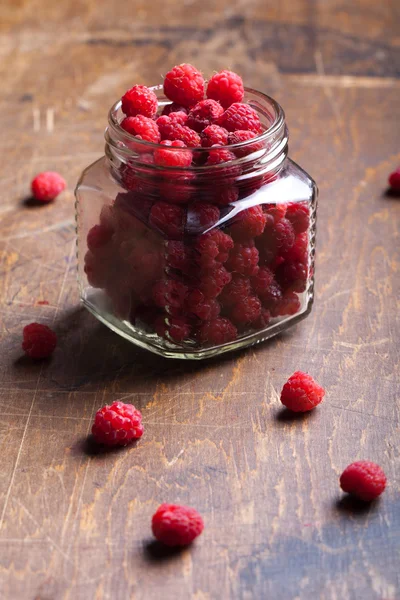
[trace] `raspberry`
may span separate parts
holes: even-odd
[[[169,123],[167,124],[161,123],[161,127],[162,135],[163,139],[176,140],[180,140],[185,143],[186,146],[191,147],[201,146],[201,141],[199,135],[194,131],[188,127],[184,125]],[[170,119],[170,117],[160,117],[157,121],[157,125],[161,119]],[[177,113],[170,113],[173,114],[179,114]]]
[[[87,245],[89,250],[94,251],[99,248],[107,244],[111,239],[114,233],[113,229],[101,224],[97,224],[90,229],[87,236]]]
[[[300,293],[305,292],[308,274],[308,266],[302,262],[285,262],[279,269],[276,276],[279,282],[284,289],[289,287],[292,291]]]
[[[271,318],[271,315],[269,310],[263,307],[261,309],[260,316],[252,324],[255,329],[262,329],[266,327],[270,322]]]
[[[57,343],[57,337],[54,331],[51,330],[48,326],[37,323],[32,323],[24,327],[23,332],[23,337],[22,348],[29,357],[36,359],[48,358],[53,352]]]
[[[85,255],[84,260],[84,271],[87,277],[88,282],[92,287],[97,288],[104,288],[107,280],[107,274],[108,264],[104,265],[103,261],[100,261],[92,252],[88,251]]]
[[[294,315],[299,311],[301,306],[300,301],[296,293],[290,290],[284,293],[281,300],[275,307],[271,307],[270,313],[273,317],[289,315]]]
[[[224,70],[212,76],[209,81],[207,87],[207,98],[210,98],[219,101],[222,106],[226,109],[233,103],[239,103],[243,100],[244,94],[244,88],[242,78],[234,72],[228,70]]]
[[[293,412],[306,412],[313,409],[322,401],[325,394],[325,390],[315,382],[313,378],[309,375],[300,371],[297,371],[290,377],[283,387],[280,398],[283,405]]]
[[[211,300],[205,296],[203,292],[198,289],[193,289],[189,294],[186,301],[186,306],[188,313],[191,313],[197,317],[202,320],[209,320],[217,318],[220,312],[220,307],[219,303],[215,300]]]
[[[127,133],[138,138],[138,139],[154,143],[159,143],[161,139],[160,133],[156,122],[149,118],[141,115],[138,115],[134,117],[127,117],[122,121],[120,125]]]
[[[225,309],[231,307],[242,300],[248,298],[251,294],[251,288],[250,279],[247,278],[240,275],[235,274],[232,278],[231,282],[225,287],[221,295],[220,300]]]
[[[261,297],[266,292],[273,281],[274,275],[272,271],[267,267],[261,267],[256,275],[252,277],[251,282],[252,287],[255,293]]]
[[[190,172],[183,174],[176,171],[174,172],[169,172],[166,176],[165,180],[161,181],[159,187],[159,195],[172,204],[184,204],[188,202],[194,190],[193,189],[192,183],[195,176]]]
[[[182,112],[187,113],[187,108],[181,105],[174,102],[171,103],[166,105],[165,105],[163,109],[162,114],[168,116],[172,113],[178,112]]]
[[[255,131],[247,130],[237,130],[228,134],[228,143],[231,145],[237,144],[241,144],[257,136],[257,134]],[[238,158],[243,157],[263,149],[263,143],[261,142],[248,144],[244,144],[238,148],[234,148],[233,151]]]
[[[230,229],[230,233],[235,241],[245,241],[261,235],[264,230],[266,222],[266,217],[261,206],[254,206],[244,210],[237,216],[237,220],[233,223]]]
[[[183,63],[183,64],[175,66],[172,70],[167,73],[164,80],[164,93],[170,100],[189,108],[204,98],[204,80],[202,74],[192,65]]]
[[[203,273],[202,273],[200,281],[198,286],[200,290],[204,293],[206,297],[212,299],[217,297],[222,291],[225,286],[230,282],[232,277],[230,273],[222,266],[219,266]]]
[[[168,140],[163,140],[160,145],[167,147],[175,148],[172,150],[161,148],[154,151],[154,161],[156,165],[179,168],[180,167],[189,167],[192,161],[192,154],[190,150],[174,150],[177,148],[186,148],[184,142],[177,140],[172,141]]]
[[[174,113],[170,113],[168,116],[164,115],[160,116],[156,121],[162,139],[167,139],[174,140],[173,134],[174,128],[178,125],[185,125],[188,117],[186,113],[182,111]]]
[[[138,115],[142,115],[149,118],[153,117],[157,113],[158,101],[156,94],[150,89],[142,85],[136,85],[128,90],[122,97],[121,107],[123,112],[129,117],[133,117]]]
[[[238,130],[250,130],[256,133],[261,133],[262,129],[261,123],[257,112],[250,106],[246,104],[233,103],[223,114],[219,119],[217,124],[232,132]]]
[[[179,315],[180,312],[185,303],[188,290],[187,286],[173,279],[163,279],[154,284],[152,291],[152,297],[156,306],[165,310],[168,314],[175,315]]]
[[[287,209],[287,205],[283,203],[279,203],[281,204],[267,204],[263,206],[263,209],[266,215],[272,217],[274,223],[276,223],[285,217],[286,211]]]
[[[400,167],[398,167],[395,171],[391,173],[389,177],[388,182],[391,188],[396,191],[400,191]]]
[[[290,221],[285,218],[283,218],[275,225],[274,236],[278,250],[283,252],[289,249],[294,245],[295,237],[293,227]]]
[[[203,520],[198,512],[192,508],[180,505],[162,504],[157,510],[152,518],[152,532],[156,539],[166,545],[171,547],[188,545],[201,534],[204,528]]]
[[[212,230],[214,231],[207,232],[199,237],[194,247],[196,254],[196,259],[199,265],[203,268],[209,269],[217,266],[216,262],[221,263],[225,263],[228,258],[230,250],[233,248],[233,241],[231,237],[219,230]]]
[[[188,233],[193,234],[198,234],[204,232],[209,229],[218,222],[220,215],[219,207],[203,202],[197,202],[189,206],[187,214],[187,225],[186,225]]]
[[[235,155],[227,149],[221,148],[212,148],[209,153],[206,163],[208,165],[218,165],[227,162],[229,162],[236,159]]]
[[[230,314],[232,321],[237,325],[242,325],[254,322],[260,317],[261,311],[261,303],[259,299],[253,295],[249,297],[245,297],[238,301],[234,306]]]
[[[186,274],[191,270],[192,266],[192,259],[190,251],[184,243],[180,241],[168,241],[166,245],[166,263],[168,267],[181,271]]]
[[[308,236],[306,232],[301,234],[296,237],[295,242],[293,246],[282,253],[285,260],[295,262],[300,262],[306,264],[308,263]]]
[[[34,198],[39,201],[44,202],[49,202],[55,199],[66,187],[66,182],[58,173],[49,171],[47,172],[43,172],[37,175],[31,182],[31,191]]]
[[[293,247],[295,240],[295,235],[292,224],[285,217],[276,223],[270,214],[270,219],[267,220],[263,234],[257,239],[257,246],[260,250],[261,255],[263,260],[268,264],[274,261],[278,254],[284,254]]]
[[[215,187],[213,190],[211,195],[215,203],[221,206],[225,206],[233,203],[237,201],[239,197],[239,191],[237,187],[233,185],[223,187]]]
[[[143,435],[142,414],[131,404],[126,404],[122,402],[114,401],[111,406],[107,405],[97,411],[92,429],[92,433],[97,443],[111,447],[116,446],[124,446],[139,438]]]
[[[179,206],[166,203],[168,202],[159,201],[152,206],[150,213],[149,220],[150,224],[155,227],[168,238],[179,238],[183,234],[184,218],[184,210]]]
[[[190,128],[200,133],[207,127],[216,122],[218,118],[222,115],[224,111],[221,105],[213,99],[207,99],[199,102],[190,110],[186,124]]]
[[[279,285],[274,281],[260,294],[263,305],[267,308],[272,312],[279,304],[282,299],[283,294],[281,289]]]
[[[308,230],[309,224],[309,209],[307,204],[303,203],[288,203],[286,211],[286,217],[291,223],[296,234],[300,234]]]
[[[230,254],[227,264],[227,268],[232,272],[236,272],[245,275],[254,275],[258,272],[259,266],[258,268],[259,253],[256,247],[250,244],[236,244]]]
[[[384,472],[380,466],[375,463],[368,461],[357,461],[346,467],[340,477],[340,485],[343,491],[349,493],[366,502],[369,502],[377,498],[385,490],[386,484],[386,477]]]
[[[154,328],[158,336],[171,340],[169,341],[180,343],[189,337],[190,333],[190,326],[187,320],[182,317],[169,317],[159,316],[154,323]]]
[[[215,145],[219,146],[223,146],[227,145],[228,141],[228,134],[227,130],[217,125],[213,124],[204,128],[201,135],[201,143],[202,147],[210,147]]]
[[[205,322],[199,329],[197,333],[200,343],[202,344],[209,343],[207,344],[218,346],[233,341],[237,338],[237,330],[230,320],[226,318],[218,317],[218,318]]]

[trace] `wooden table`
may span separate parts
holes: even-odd
[[[0,597],[8,600],[175,599],[338,600],[357,599],[396,600],[400,599],[399,391],[399,199],[386,192],[387,175],[400,161],[400,47],[398,2],[318,0],[232,2],[227,0],[126,2],[4,0],[0,9],[1,141],[1,338]],[[165,360],[141,351],[108,331],[79,305],[75,272],[74,186],[82,169],[101,155],[108,107],[133,83],[155,84],[170,66],[182,61],[193,62],[206,73],[228,66],[242,74],[249,85],[275,96],[285,108],[291,134],[291,156],[313,175],[320,187],[315,308],[309,318],[278,338],[253,349],[199,364]],[[143,411],[146,433],[137,447],[113,453],[97,453],[85,442],[96,408],[117,399],[132,402]],[[149,520],[156,507],[164,501],[193,505],[204,515],[206,531],[193,547],[180,553],[165,553],[152,543]],[[345,465],[360,458],[378,461],[387,473],[389,487],[380,501],[364,508],[343,499],[337,480]],[[278,395],[286,378],[295,370],[308,370],[328,390],[324,404],[305,418],[289,419],[282,413]],[[52,361],[35,364],[21,356],[21,328],[33,320],[56,327],[60,343]],[[67,178],[70,189],[54,203],[40,208],[28,201],[30,179],[40,170],[57,170]]]

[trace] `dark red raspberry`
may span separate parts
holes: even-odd
[[[261,309],[260,315],[257,320],[252,323],[253,327],[256,329],[264,329],[270,322],[271,318],[271,314],[269,310],[263,307]]]
[[[172,113],[178,112],[182,112],[187,113],[188,111],[189,110],[185,107],[179,104],[172,102],[172,103],[165,105],[162,111],[162,115],[164,115],[168,116]]]
[[[219,207],[203,202],[197,202],[192,204],[188,207],[186,229],[189,234],[197,234],[205,232],[218,222],[220,215]]]
[[[159,195],[164,199],[173,204],[186,204],[194,191],[193,182],[195,175],[189,172],[185,172],[185,174],[180,173],[177,171],[168,172],[162,181],[160,181],[159,188]]]
[[[254,206],[240,212],[235,219],[235,220],[230,228],[230,233],[235,241],[245,241],[261,235],[264,230],[266,222],[266,216],[263,211],[261,206]]]
[[[260,294],[263,305],[271,311],[271,314],[279,304],[281,302],[283,294],[281,289],[279,285],[274,281]]]
[[[257,297],[253,296],[248,296],[250,297],[245,297],[238,301],[233,307],[230,313],[230,316],[233,322],[237,325],[243,325],[254,322],[260,317],[261,311],[261,302]]]
[[[158,101],[156,94],[150,89],[142,85],[136,85],[128,90],[122,97],[121,107],[125,115],[133,117],[139,115],[151,118],[157,113]]]
[[[258,271],[259,252],[258,251],[254,244],[249,243],[247,244],[236,244],[231,252],[228,260],[226,264],[228,269],[232,272],[250,276],[255,275]]]
[[[388,182],[391,188],[396,191],[400,191],[400,168],[399,166],[396,170],[391,173],[389,177]]]
[[[223,114],[218,120],[218,124],[231,132],[238,130],[250,130],[256,133],[261,133],[262,127],[258,114],[252,107],[246,104],[237,103],[233,103]]]
[[[272,218],[274,223],[276,223],[285,217],[286,212],[287,208],[287,204],[283,203],[279,203],[281,204],[267,204],[263,206],[263,209],[268,218],[269,214]]]
[[[129,134],[142,140],[154,143],[159,143],[161,139],[160,133],[156,122],[149,118],[138,114],[136,117],[126,117],[120,124],[122,128]]]
[[[346,467],[340,478],[340,485],[343,491],[349,493],[366,502],[370,502],[382,494],[386,486],[386,477],[384,472],[380,466],[375,463],[368,461],[357,461]]]
[[[202,147],[211,147],[215,145],[220,146],[225,146],[228,142],[228,134],[227,130],[217,125],[213,124],[203,129],[201,136],[201,143]]]
[[[167,266],[173,269],[181,271],[183,273],[188,274],[193,267],[193,259],[190,250],[183,242],[179,241],[168,241],[166,244],[166,251],[165,253]]]
[[[326,391],[309,375],[301,371],[297,371],[290,377],[283,387],[280,398],[283,405],[293,412],[305,412],[313,409],[322,401]]]
[[[54,331],[51,330],[48,326],[37,323],[32,323],[24,327],[23,332],[23,337],[22,348],[29,357],[36,359],[41,359],[49,357],[53,352],[57,344],[57,337]]]
[[[177,140],[172,141],[168,140],[163,140],[160,144],[166,147],[155,150],[154,155],[154,161],[156,165],[178,168],[181,167],[185,168],[191,165],[192,159],[192,152],[189,150],[177,150],[174,148],[187,148],[183,141]],[[167,148],[173,148],[170,150]]]
[[[301,234],[296,237],[295,242],[293,246],[282,253],[284,258],[289,262],[300,262],[304,264],[308,264],[308,236],[306,232]]]
[[[216,101],[211,99],[207,99],[199,102],[190,110],[186,124],[190,128],[200,133],[207,127],[215,123],[224,111],[221,105]]]
[[[230,282],[232,277],[230,273],[229,273],[222,265],[206,271],[201,274],[200,280],[198,284],[199,289],[204,293],[206,297],[212,299],[217,297],[222,291],[225,286]]]
[[[226,318],[219,317],[204,323],[199,329],[197,333],[200,344],[207,344],[215,346],[221,345],[233,341],[237,338],[237,330],[230,320]]]
[[[205,83],[202,74],[192,65],[183,63],[174,67],[172,70],[167,73],[164,79],[164,94],[171,100],[186,107],[190,107],[203,99]]]
[[[210,192],[210,196],[215,204],[222,206],[226,206],[233,203],[237,201],[239,197],[239,190],[237,186],[233,185],[227,185],[223,187],[219,186],[215,186]]]
[[[224,70],[213,75],[208,82],[207,89],[207,97],[219,101],[222,106],[226,109],[233,103],[239,103],[243,100],[244,94],[244,88],[242,78],[234,72],[228,70]]]
[[[157,334],[158,335],[173,342],[180,343],[189,338],[191,328],[187,320],[183,317],[168,317],[160,316],[155,320],[154,327]]]
[[[224,308],[228,308],[233,306],[244,299],[248,298],[251,294],[251,288],[250,279],[240,275],[235,274],[232,278],[231,282],[225,287],[220,297],[220,301]]]
[[[174,113],[170,113],[168,116],[164,115],[160,116],[156,121],[162,139],[167,139],[172,140],[174,139],[173,135],[174,129],[177,125],[185,125],[188,117],[186,113],[182,111]]]
[[[232,238],[220,230],[216,229],[200,236],[196,242],[194,247],[196,254],[196,260],[202,268],[214,268],[216,262],[225,263],[234,244]]]
[[[159,201],[154,204],[151,209],[149,219],[149,223],[163,233],[167,238],[174,239],[178,239],[183,235],[184,221],[184,210],[179,206],[167,203],[168,202]]]
[[[207,298],[203,292],[198,289],[193,289],[188,295],[186,301],[186,308],[188,313],[192,314],[202,320],[209,320],[217,318],[220,312],[220,306],[218,301]]]
[[[278,255],[282,255],[293,247],[295,240],[295,235],[292,224],[285,217],[276,223],[275,223],[271,215],[266,223],[264,232],[257,240],[257,247],[259,248],[262,260],[267,264],[273,263]]]
[[[286,290],[283,295],[282,298],[278,304],[270,309],[271,315],[274,317],[289,315],[294,315],[298,313],[301,307],[301,304],[298,295],[294,292],[290,290]]]
[[[228,140],[229,145],[241,144],[257,136],[257,134],[255,131],[247,130],[238,130],[233,132],[229,133]],[[233,151],[238,158],[243,157],[263,149],[265,144],[262,142],[256,142],[251,144],[247,143],[237,148],[234,148]]]
[[[278,251],[284,252],[291,248],[294,244],[295,238],[293,227],[290,221],[283,217],[279,222],[275,224],[274,231],[274,237],[276,241]]]
[[[162,504],[157,510],[152,518],[152,530],[153,534],[158,541],[170,547],[189,545],[196,538],[201,534],[204,528],[203,520],[200,515],[195,509],[186,506],[167,504]]]
[[[111,228],[101,224],[97,224],[92,227],[89,231],[87,237],[87,245],[89,250],[94,251],[99,248],[107,244],[111,239],[115,231]]]
[[[139,438],[143,435],[142,414],[131,404],[126,404],[116,400],[112,405],[107,405],[97,411],[92,429],[92,433],[96,441],[101,444],[111,447],[116,446],[124,446]]]
[[[269,290],[269,287],[273,281],[274,275],[272,271],[267,267],[260,267],[257,274],[251,278],[251,283],[252,287],[255,293],[261,297]]]
[[[305,203],[288,203],[286,211],[286,217],[291,223],[296,234],[300,234],[308,230],[309,224],[309,206]]]
[[[95,288],[101,288],[105,287],[107,281],[109,264],[95,256],[92,252],[88,251],[85,255],[84,260],[84,271],[87,277],[89,285]]]
[[[185,303],[188,291],[187,286],[180,282],[173,279],[163,279],[154,284],[152,291],[152,298],[157,307],[164,309],[169,315],[179,315]]]
[[[276,273],[276,277],[280,284],[285,289],[290,288],[291,291],[300,293],[305,291],[307,282],[308,272],[308,265],[301,262],[286,262],[280,266]]]
[[[31,191],[34,198],[39,201],[44,202],[49,202],[55,199],[66,187],[66,182],[58,173],[49,171],[47,172],[43,172],[37,175],[31,182]]]

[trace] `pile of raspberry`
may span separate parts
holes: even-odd
[[[257,111],[244,101],[244,84],[237,74],[225,70],[212,76],[206,85],[201,73],[191,65],[183,64],[173,68],[164,78],[164,93],[171,102],[160,109],[157,97],[153,90],[137,84],[122,97],[121,107],[125,116],[119,126],[129,134],[125,142],[132,151],[132,160],[119,166],[118,175],[121,188],[113,203],[102,208],[99,222],[88,231],[85,270],[90,285],[105,290],[112,303],[115,315],[147,333],[155,334],[175,344],[204,347],[232,342],[239,337],[266,328],[271,321],[296,314],[301,308],[301,294],[306,291],[310,274],[309,230],[310,218],[308,202],[276,203],[261,204],[260,194],[252,207],[251,199],[257,190],[272,183],[277,176],[257,168],[259,159],[266,151],[265,144],[259,136],[264,130]]]

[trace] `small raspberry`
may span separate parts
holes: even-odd
[[[202,147],[211,147],[215,145],[219,146],[223,146],[227,145],[228,141],[228,134],[227,130],[217,125],[213,124],[208,126],[203,129],[201,136],[201,143]]]
[[[284,252],[289,249],[294,245],[295,237],[294,231],[291,223],[288,219],[284,218],[275,224],[274,236],[278,250]]]
[[[229,162],[236,159],[236,157],[233,153],[226,149],[222,148],[212,148],[209,153],[206,163],[208,165],[217,165]]]
[[[290,377],[283,387],[280,398],[283,405],[293,412],[306,412],[313,409],[322,401],[326,391],[309,375],[300,371],[297,371]]]
[[[274,281],[267,287],[269,288],[264,289],[260,295],[263,305],[271,311],[271,314],[279,304],[281,302],[283,294],[281,289],[279,285]]]
[[[256,329],[264,329],[270,322],[271,318],[271,314],[269,310],[263,307],[261,309],[260,315],[257,320],[253,322],[252,326]]]
[[[300,311],[301,305],[298,295],[294,291],[288,290],[283,294],[282,298],[278,304],[270,309],[271,315],[274,317],[289,315],[294,315]]]
[[[149,118],[141,115],[138,115],[134,117],[127,117],[121,122],[120,126],[129,134],[136,137],[141,140],[154,143],[159,143],[161,139],[160,133],[156,122]]]
[[[207,298],[215,299],[222,291],[225,286],[230,282],[232,277],[230,273],[222,266],[222,265],[206,271],[201,274],[201,278],[198,284],[199,289],[204,293]]]
[[[285,217],[286,212],[287,208],[287,204],[281,203],[277,204],[267,204],[263,206],[263,209],[268,218],[269,214],[272,218],[274,223],[276,223]]]
[[[181,271],[183,273],[188,274],[193,267],[193,263],[191,254],[190,250],[183,242],[179,241],[168,241],[166,245],[166,251],[165,253],[167,266],[173,269]]]
[[[158,201],[152,207],[150,212],[149,221],[150,224],[155,227],[168,238],[175,239],[181,237],[183,233],[184,221],[184,211],[180,206],[167,203],[168,202]]]
[[[226,187],[217,186],[210,190],[212,199],[214,203],[220,206],[226,206],[233,203],[237,201],[239,197],[239,191],[237,186],[231,185],[224,186]]]
[[[300,293],[305,291],[307,282],[308,272],[308,265],[302,262],[286,262],[281,266],[277,272],[276,277],[279,282],[284,289],[289,288],[293,291]]]
[[[155,321],[154,328],[157,334],[158,335],[173,342],[179,343],[189,338],[191,329],[187,320],[182,317],[168,317],[160,316]]]
[[[89,231],[87,237],[87,245],[89,250],[94,251],[99,248],[107,244],[111,239],[114,233],[113,229],[107,226],[101,224],[97,224],[92,227]]]
[[[111,447],[116,446],[124,446],[139,438],[143,435],[142,414],[131,404],[126,404],[122,402],[114,401],[111,406],[107,405],[97,411],[92,429],[92,433],[97,443]]]
[[[309,224],[309,206],[305,203],[288,203],[286,211],[286,217],[291,223],[296,234],[300,234],[308,230]]]
[[[234,241],[245,241],[261,235],[264,230],[266,222],[266,216],[263,211],[261,206],[254,206],[240,212],[235,219],[235,220],[230,228],[230,232]]]
[[[57,343],[57,337],[54,331],[51,330],[48,326],[37,323],[32,323],[24,327],[23,332],[23,337],[22,348],[29,357],[36,359],[48,358],[53,352]]]
[[[251,282],[252,287],[255,293],[261,297],[269,288],[274,279],[274,275],[272,271],[267,267],[261,267],[256,275],[252,277]]]
[[[217,223],[220,217],[220,212],[218,207],[204,202],[197,202],[190,205],[187,212],[187,219],[186,228],[188,233],[193,234],[198,234],[207,231]]]
[[[244,94],[244,88],[242,78],[234,72],[228,70],[224,70],[213,75],[210,79],[207,86],[207,97],[219,101],[222,106],[226,109],[233,103],[239,103],[243,100]]]
[[[156,165],[178,168],[181,167],[189,167],[192,161],[192,154],[190,150],[175,150],[175,148],[187,148],[183,141],[177,140],[172,141],[168,140],[163,140],[160,145],[167,147],[155,150],[154,155],[154,161]],[[171,150],[166,148],[174,148]]]
[[[388,182],[391,188],[396,191],[400,191],[400,168],[399,166],[396,170],[391,173],[389,177]]]
[[[172,70],[167,73],[164,79],[164,93],[172,101],[187,107],[191,107],[198,102],[203,99],[205,86],[202,74],[192,65],[183,63],[174,67]]]
[[[240,144],[254,138],[258,135],[255,131],[247,130],[236,130],[236,131],[229,133],[228,140],[229,145]],[[238,158],[243,157],[263,149],[263,142],[256,142],[251,144],[247,143],[237,148],[234,148],[233,151]]]
[[[166,545],[172,547],[189,545],[196,538],[201,534],[204,528],[203,520],[198,512],[192,508],[180,505],[162,504],[157,510],[152,518],[152,532],[156,539]]]
[[[223,114],[219,119],[217,124],[232,132],[238,130],[250,130],[256,133],[261,133],[262,129],[261,123],[257,112],[250,106],[246,104],[233,103]]]
[[[164,115],[168,116],[172,113],[178,112],[182,112],[187,113],[188,109],[185,107],[181,105],[174,102],[171,103],[166,105],[165,105],[162,111],[162,115]]]
[[[197,332],[198,338],[201,344],[208,344],[218,346],[233,341],[237,338],[237,330],[230,320],[226,318],[219,317],[204,323]]]
[[[346,467],[340,477],[340,485],[343,491],[349,493],[366,502],[370,502],[382,494],[386,486],[386,477],[384,472],[380,466],[375,463],[368,461],[357,461]]]
[[[212,268],[216,266],[214,262],[225,263],[234,244],[232,238],[218,229],[205,233],[198,238],[194,247],[197,257],[198,264],[203,268]]]
[[[224,308],[229,308],[233,306],[244,299],[248,298],[251,294],[251,288],[250,279],[236,274],[232,276],[231,282],[225,287],[220,297],[220,301]]]
[[[247,275],[251,276],[256,274],[258,270],[259,253],[255,245],[250,243],[248,244],[236,244],[231,252],[228,260],[226,264],[228,269],[232,272],[236,272],[243,275]]]
[[[195,177],[193,173],[187,172],[183,174],[178,171],[172,171],[165,175],[165,179],[160,181],[159,190],[159,196],[173,204],[186,204],[189,200],[194,190],[193,185],[193,181]]]
[[[31,182],[31,191],[34,198],[39,201],[44,202],[49,202],[55,199],[66,187],[66,182],[58,173],[49,171],[47,172],[43,172],[37,175]]]
[[[172,140],[174,139],[173,135],[174,129],[177,125],[185,125],[187,120],[188,116],[185,112],[181,111],[175,113],[171,113],[167,116],[163,115],[157,118],[156,122],[159,129],[160,133],[162,139],[168,139]]]
[[[305,233],[301,234],[296,237],[295,242],[293,246],[282,253],[285,260],[295,262],[300,262],[306,264],[308,263],[308,236],[306,231]]]
[[[184,125],[176,124],[168,124],[168,127],[163,124],[161,126],[162,135],[163,139],[175,140],[179,140],[185,143],[186,146],[191,147],[196,147],[201,145],[201,142],[199,134],[188,127]],[[157,121],[157,123],[162,119],[168,119],[171,117],[160,117]],[[173,114],[178,114],[176,113],[170,113]]]
[[[129,117],[133,117],[138,115],[142,115],[146,117],[151,118],[157,113],[158,101],[156,94],[152,90],[145,86],[141,85],[136,85],[128,90],[122,97],[121,107],[123,112]]]
[[[244,297],[235,304],[230,313],[230,316],[233,322],[237,325],[243,325],[254,322],[260,317],[261,311],[261,302],[257,297],[253,296]]]
[[[187,311],[202,320],[206,321],[217,318],[220,312],[220,306],[217,301],[207,298],[202,291],[198,289],[193,289],[188,295],[186,302],[186,307]]]
[[[164,309],[169,315],[179,315],[183,306],[184,306],[188,290],[187,286],[180,282],[173,279],[163,279],[154,284],[152,291],[152,297],[155,304],[160,308]]]
[[[224,111],[221,105],[216,101],[211,99],[207,99],[199,102],[190,110],[186,124],[190,128],[200,133],[207,127],[215,123]]]

